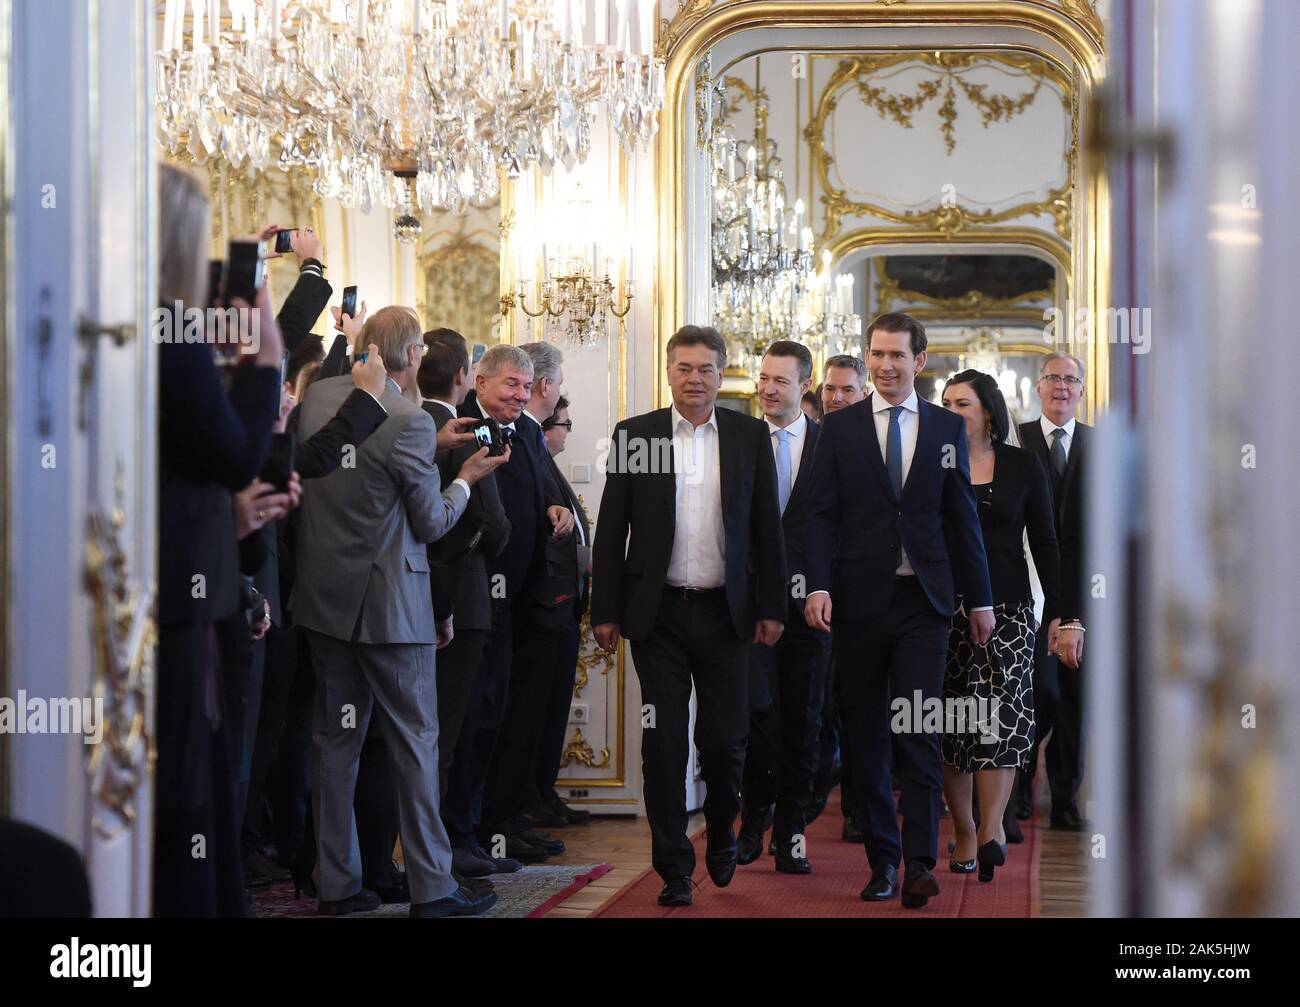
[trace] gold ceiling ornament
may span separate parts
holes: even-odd
[[[560,768],[563,769],[575,762],[592,769],[603,769],[609,766],[611,753],[608,747],[601,747],[599,759],[592,746],[585,738],[580,727],[575,726],[573,735],[568,742],[564,750]],[[574,781],[565,780],[561,783],[567,786],[575,786]]]
[[[924,293],[902,288],[897,280],[889,276],[886,270],[886,257],[880,256],[874,259],[876,302],[873,317],[890,311],[903,310],[921,320],[960,319],[986,319],[995,317],[999,319],[1031,321],[1041,325],[1044,308],[1034,303],[1044,301],[1054,302],[1055,292],[1051,289],[1036,290],[1004,298],[992,297],[979,290],[970,290],[961,295],[947,298],[933,297]]]
[[[124,484],[120,468],[116,481],[119,503],[106,515],[96,508],[89,513],[86,546],[85,586],[91,602],[94,664],[93,685],[95,703],[102,704],[102,739],[90,747],[86,770],[93,795],[92,825],[99,836],[108,840],[132,828],[137,818],[136,802],[140,789],[153,770],[156,752],[148,715],[153,684],[157,631],[152,613],[153,589],[133,582],[122,534],[127,519],[120,505]]]
[[[816,113],[804,131],[814,174],[821,188],[826,220],[817,244],[823,246],[840,231],[844,216],[871,216],[894,223],[937,230],[950,236],[973,227],[1003,222],[1026,216],[1051,215],[1055,229],[1063,238],[1070,239],[1073,213],[1072,184],[1076,152],[1073,87],[1059,68],[1049,61],[1027,53],[979,53],[947,50],[943,51],[860,54],[840,61],[818,100]],[[940,112],[947,143],[956,117],[950,83],[954,80],[980,109],[985,125],[1006,120],[1023,110],[1046,82],[1058,86],[1063,107],[1072,114],[1072,141],[1066,154],[1066,180],[1039,200],[1027,201],[999,211],[979,210],[953,202],[918,211],[897,211],[876,203],[851,199],[844,188],[836,187],[830,175],[835,156],[826,148],[826,126],[845,89],[855,88],[866,104],[910,129],[912,113],[939,94],[947,80],[949,93]],[[1014,70],[1035,81],[1034,89],[1017,99],[984,95],[984,86],[961,80],[961,71],[992,64]],[[910,63],[926,65],[940,71],[939,80],[927,81],[912,95],[891,95],[867,82],[878,71]]]

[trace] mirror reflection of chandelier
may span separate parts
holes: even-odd
[[[1017,419],[1031,408],[1030,394],[1034,384],[1029,377],[1020,377],[1014,369],[1004,365],[999,345],[1003,332],[981,327],[975,330],[964,329],[961,334],[966,337],[965,350],[957,354],[958,368],[946,375],[945,382],[961,371],[969,368],[986,373],[994,377],[1013,417]],[[942,384],[936,387],[935,400],[937,405],[941,398]],[[932,345],[932,351],[938,348]]]
[[[755,375],[764,348],[775,339],[800,339],[802,330],[798,317],[814,261],[811,228],[804,225],[804,205],[801,199],[787,208],[782,168],[775,141],[767,137],[768,100],[757,72],[752,94],[755,114],[755,137],[745,148],[742,160],[733,128],[727,124],[726,84],[744,87],[743,82],[731,78],[715,86],[715,98],[720,110],[708,144],[712,161],[712,291],[714,324],[729,342],[729,356]]]
[[[821,271],[810,278],[799,309],[798,324],[804,339],[810,346],[823,346],[827,357],[845,354],[862,357],[862,317],[854,312],[854,277],[849,274],[832,275],[830,251],[823,250]]]
[[[531,165],[573,167],[588,155],[595,115],[602,109],[612,132],[628,149],[653,137],[664,94],[663,64],[650,50],[655,5],[641,0],[615,0],[611,25],[606,4],[596,3],[593,29],[587,32],[585,0],[165,0],[162,39],[156,60],[159,142],[173,153],[186,146],[198,163],[218,155],[234,166],[304,168],[315,174],[315,193],[367,211],[376,202],[390,209],[402,204],[400,172],[411,177],[416,206],[421,210],[439,207],[459,211],[470,201],[488,203],[498,195],[500,168],[513,178]],[[640,23],[634,48],[631,21],[636,14]]]

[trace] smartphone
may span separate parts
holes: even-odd
[[[207,305],[220,304],[223,298],[222,286],[223,282],[225,265],[223,260],[210,260],[209,285],[207,301]]]
[[[368,360],[368,351],[362,351],[354,354],[353,359],[353,364],[365,364]]]
[[[349,286],[344,288],[341,305],[341,313],[351,318],[356,318],[357,290],[357,286]]]
[[[276,487],[281,492],[287,492],[292,471],[294,467],[295,442],[292,433],[273,433],[269,452],[260,474],[260,478]]]
[[[274,249],[276,253],[292,252],[292,246],[291,242],[293,234],[297,231],[296,227],[291,229],[281,229],[276,233]]]
[[[481,447],[487,447],[489,457],[497,457],[503,455],[506,447],[509,442],[509,431],[499,427],[492,421],[486,419],[471,428],[477,444]]]
[[[229,306],[237,296],[246,301],[250,306],[254,304],[257,294],[264,282],[264,262],[259,253],[259,243],[247,241],[233,240],[229,242],[226,264],[223,303]]]

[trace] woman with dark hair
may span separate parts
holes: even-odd
[[[1026,531],[1049,611],[1055,611],[1059,576],[1059,559],[1046,472],[1034,454],[1008,443],[1012,425],[1004,398],[992,376],[969,368],[951,377],[943,389],[942,406],[965,417],[973,489],[976,495],[993,593],[996,628],[988,643],[978,648],[970,642],[969,617],[959,596],[951,631],[944,687],[944,709],[962,713],[946,722],[942,745],[945,796],[954,821],[955,841],[949,870],[967,874],[979,866],[979,881],[992,881],[996,867],[1005,863],[1006,836],[1004,815],[1017,769],[1025,768],[1034,738],[1032,679],[1035,633],[1034,605],[1024,547]],[[980,811],[978,833],[972,814],[973,787],[977,793]]]

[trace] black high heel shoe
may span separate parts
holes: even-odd
[[[949,867],[950,872],[958,874],[967,874],[972,873],[976,870],[977,860],[973,859],[961,861],[950,858]]]
[[[978,880],[984,884],[993,881],[996,867],[1004,865],[1005,861],[1005,845],[995,840],[990,840],[978,848],[977,859],[979,867]]]

